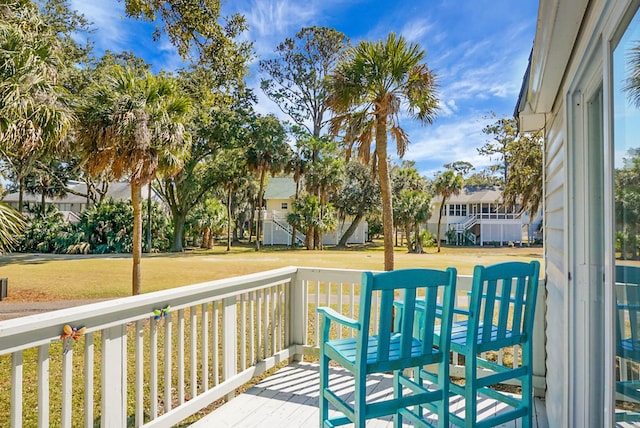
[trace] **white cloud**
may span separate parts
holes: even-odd
[[[128,50],[131,49],[130,42],[130,28],[124,18],[124,6],[122,2],[116,2],[76,0],[71,0],[71,7],[75,9],[86,17],[90,21],[94,23],[95,31],[90,37],[96,42],[97,46],[114,51]]]
[[[404,159],[413,160],[422,166],[421,174],[432,177],[434,172],[442,171],[444,164],[460,160],[470,162],[478,169],[484,168],[493,162],[489,159],[478,154],[477,149],[485,144],[489,138],[481,131],[492,120],[488,119],[479,119],[477,114],[472,114],[466,117],[459,117],[452,121],[440,125],[436,124],[429,127],[422,127],[408,130],[411,141]]]
[[[432,25],[428,24],[427,20],[423,19],[415,19],[406,23],[400,31],[400,34],[404,36],[408,41],[416,42],[420,42],[433,27]]]

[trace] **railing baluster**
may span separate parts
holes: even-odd
[[[253,291],[250,295],[249,307],[250,329],[250,357],[251,365],[256,364],[256,340],[257,340],[255,328],[257,321],[255,317],[255,310],[257,299],[257,292]]]
[[[151,318],[150,325],[150,351],[149,355],[150,373],[150,378],[149,382],[150,386],[150,414],[151,420],[158,418],[158,352],[157,321],[155,318]]]
[[[184,404],[185,400],[185,355],[184,351],[185,343],[185,328],[184,309],[180,309],[178,312],[177,339],[177,377],[178,375],[177,383],[178,401],[179,405]]]
[[[283,338],[283,329],[284,323],[282,318],[283,314],[283,305],[284,301],[283,296],[283,290],[284,284],[278,284],[276,287],[277,304],[276,308],[277,318],[277,344],[276,351],[281,351],[283,344],[282,340]]]
[[[209,379],[209,370],[208,366],[209,358],[208,335],[208,314],[208,303],[201,304],[201,314],[202,318],[201,333],[202,362],[201,360],[202,367],[201,369],[202,385],[202,389],[203,393],[209,389],[208,377]]]
[[[49,344],[38,346],[38,427],[49,427],[49,409],[50,403],[49,380],[49,368],[50,364],[49,353]],[[85,413],[86,411],[86,401],[85,403]]]
[[[12,365],[11,374],[12,378],[11,401],[11,428],[18,428],[22,427],[22,410],[23,376],[23,355],[22,351],[15,351],[12,355]]]
[[[272,304],[271,309],[271,351],[269,356],[274,355],[277,351],[276,343],[277,335],[278,324],[277,313],[277,286],[270,287],[271,300]]]
[[[240,308],[240,313],[241,319],[240,321],[241,325],[241,329],[240,333],[241,337],[241,350],[240,348],[241,371],[245,370],[247,366],[246,361],[247,334],[246,311],[246,294],[241,294],[240,299],[241,299]]]
[[[338,305],[337,309],[340,314],[343,314],[343,305],[342,286],[342,282],[337,283],[337,305]],[[340,326],[338,329],[338,339],[342,339],[342,332],[343,328]]]
[[[269,342],[270,344],[269,335],[269,329],[271,320],[269,319],[270,311],[270,292],[267,288],[263,290],[264,298],[263,310],[264,318],[263,326],[264,328],[264,350],[263,359],[267,359],[269,356]]]
[[[135,427],[141,427],[144,423],[144,324],[142,320],[138,320],[135,324],[135,351],[134,363],[135,377],[135,398],[136,402],[135,407]]]
[[[73,343],[69,343],[68,351],[63,353],[62,358],[62,383],[61,406],[61,426],[64,428],[70,428],[72,425],[72,385],[73,371],[72,367],[73,361]],[[72,342],[72,339],[66,339],[71,342]]]
[[[165,329],[164,346],[165,351],[164,360],[164,387],[165,385],[164,392],[164,413],[167,413],[172,407],[172,314],[168,313],[164,318]]]
[[[197,365],[197,334],[198,330],[197,325],[197,308],[193,305],[190,309],[190,320],[191,318],[190,327],[190,381],[191,397],[193,400],[198,394]]]
[[[213,386],[217,386],[219,383],[219,347],[220,343],[219,330],[219,309],[218,311],[219,301],[214,301],[212,305],[212,359],[213,377],[212,382]]]
[[[88,333],[85,335],[84,354],[84,423],[87,428],[94,425],[94,378],[93,374],[94,366],[94,333]]]
[[[290,318],[292,317],[293,312],[291,307],[292,303],[292,290],[293,284],[289,281],[284,287],[283,305],[285,313],[283,314],[284,322],[284,346],[287,347],[291,344],[290,332],[291,326]]]
[[[315,328],[314,326],[315,336],[315,340],[314,345],[319,347],[320,341],[320,316],[318,312],[317,313],[317,308],[320,307],[320,281],[315,279],[315,297],[314,320]]]

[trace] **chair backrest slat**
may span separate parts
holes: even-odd
[[[505,338],[508,327],[509,314],[512,304],[511,295],[512,281],[510,278],[502,281],[501,286],[499,302],[498,324],[497,337],[500,339]]]
[[[359,314],[359,321],[362,327],[359,331],[358,352],[361,357],[366,351],[369,340],[375,340],[367,336],[375,336],[378,343],[375,359],[377,366],[387,367],[392,370],[401,367],[413,367],[420,358],[432,358],[434,341],[434,330],[437,318],[440,323],[440,318],[436,316],[436,310],[442,310],[442,318],[448,317],[448,322],[442,324],[444,329],[437,344],[443,353],[448,353],[449,345],[441,337],[450,337],[450,315],[453,310],[456,276],[456,270],[449,267],[446,271],[423,268],[412,268],[374,274],[367,272],[363,273],[361,292],[361,310]],[[371,301],[377,293],[381,293],[381,299],[377,314],[371,314]],[[376,326],[370,319],[377,316],[379,321],[377,331],[371,331],[371,326]],[[420,353],[413,349],[416,339],[420,339],[422,343]],[[400,313],[394,313],[394,300],[399,303]],[[436,301],[441,295],[441,302]]]
[[[492,344],[518,343],[526,336],[532,333],[539,274],[539,262],[533,261],[529,263],[521,262],[508,262],[487,266],[475,266],[471,296],[467,345],[482,349],[492,349]],[[483,334],[478,334],[481,327]]]

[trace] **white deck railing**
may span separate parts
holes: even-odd
[[[121,427],[125,426],[168,427],[180,422],[220,399],[233,396],[235,390],[280,362],[316,355],[319,331],[319,319],[315,308],[329,303],[347,316],[357,317],[359,288],[361,271],[288,267],[265,272],[109,301],[0,322],[0,406],[11,411],[0,412],[0,426]],[[534,342],[535,353],[534,384],[539,393],[544,391],[544,288],[540,287]],[[60,337],[65,324],[75,328],[87,327],[86,333],[76,341],[67,338],[67,353]],[[464,306],[471,277],[460,276],[458,282],[458,304]],[[168,307],[167,315],[156,318],[153,311]],[[337,335],[350,334],[345,330],[338,330]],[[454,364],[455,374],[461,368]]]

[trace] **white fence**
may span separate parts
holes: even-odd
[[[315,307],[329,304],[348,316],[357,317],[361,271],[288,267],[260,273],[125,298],[0,322],[0,406],[11,411],[0,412],[0,426],[125,427],[167,427],[177,424],[224,397],[231,398],[236,390],[278,363],[318,354],[319,321]],[[534,385],[538,394],[544,392],[544,287],[540,286],[534,341]],[[470,287],[470,277],[460,276],[458,280],[458,303],[464,307]],[[59,338],[65,325],[75,328],[86,327],[86,332],[76,340]],[[460,373],[455,357],[453,370]],[[338,329],[337,335],[349,333]]]

